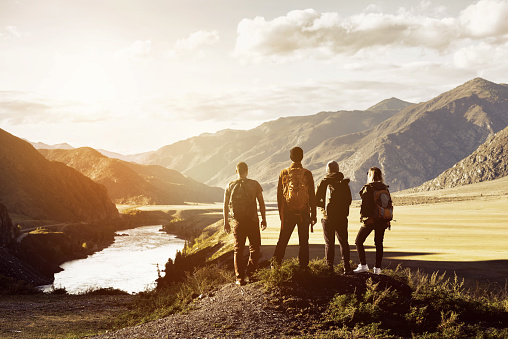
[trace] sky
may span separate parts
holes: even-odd
[[[249,129],[283,116],[310,115],[323,111],[364,110],[382,100],[393,97],[414,103],[425,101],[478,76],[497,83],[507,83],[508,70],[508,0],[375,1],[301,0],[40,0],[0,0],[0,128],[21,138],[49,144],[68,143],[75,147],[86,146],[126,154],[151,151],[183,139],[228,128]]]

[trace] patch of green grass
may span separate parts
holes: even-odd
[[[87,290],[82,293],[79,294],[83,295],[129,295],[129,293],[125,291],[118,289],[110,287],[106,287],[108,288],[91,288]]]
[[[407,338],[499,338],[508,337],[508,293],[506,288],[493,290],[477,286],[475,290],[466,288],[463,281],[457,278],[449,279],[438,272],[428,275],[421,272],[399,267],[394,270],[386,270],[382,272],[395,282],[407,284],[411,292],[404,293],[392,287],[383,287],[367,275],[362,286],[358,285],[354,292],[336,293],[324,307],[320,320],[323,329],[330,328],[312,336],[316,338]],[[277,289],[286,295],[273,297],[279,300],[292,300],[290,293],[296,290],[290,286],[305,286],[325,277],[329,273],[323,260],[312,261],[308,270],[301,270],[296,259],[285,261],[282,265],[260,271],[257,276],[261,283],[269,290]],[[358,284],[361,279],[351,279]],[[308,294],[313,293],[309,286]],[[288,303],[286,307],[294,307]]]

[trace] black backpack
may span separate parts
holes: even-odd
[[[327,207],[336,210],[338,210],[341,215],[348,216],[349,214],[349,207],[352,201],[351,192],[349,186],[350,179],[346,178],[338,182],[334,181],[329,183],[328,187],[330,191],[330,198],[329,203]],[[326,214],[331,214],[328,210]]]
[[[231,194],[230,203],[230,213],[233,218],[237,220],[242,220],[248,218],[249,203],[249,199],[246,185],[246,181],[242,179],[238,179],[235,183],[232,190]]]

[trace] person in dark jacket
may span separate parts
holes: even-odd
[[[340,172],[338,163],[334,161],[330,161],[327,165],[327,175],[321,180],[316,191],[316,205],[321,208],[323,217],[321,221],[325,243],[325,257],[330,270],[333,270],[335,251],[335,235],[339,242],[345,274],[351,274],[352,270],[350,267],[350,250],[348,240],[348,221],[349,209],[352,199],[349,183],[350,179],[345,179],[343,173]],[[325,207],[327,191],[330,193]]]
[[[377,274],[381,274],[381,264],[383,256],[383,243],[385,230],[390,226],[390,222],[382,219],[374,219],[373,215],[375,207],[374,196],[374,191],[387,190],[389,186],[385,185],[381,170],[377,167],[371,167],[368,172],[368,177],[367,184],[363,186],[359,193],[362,200],[360,214],[360,219],[362,225],[357,235],[355,243],[359,257],[360,263],[354,271],[356,273],[368,272],[369,268],[366,262],[364,243],[369,234],[373,231],[375,232],[374,241],[376,249],[376,259],[373,273]]]

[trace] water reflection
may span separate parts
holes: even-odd
[[[76,294],[94,288],[104,288],[111,287],[134,293],[154,288],[157,277],[157,264],[162,271],[168,259],[175,257],[177,250],[182,250],[185,241],[160,231],[161,226],[146,226],[120,232],[128,236],[116,236],[113,245],[84,259],[67,262],[60,266],[65,270],[56,274],[53,286],[57,288],[65,288],[69,294]],[[43,289],[48,291],[48,286]]]

